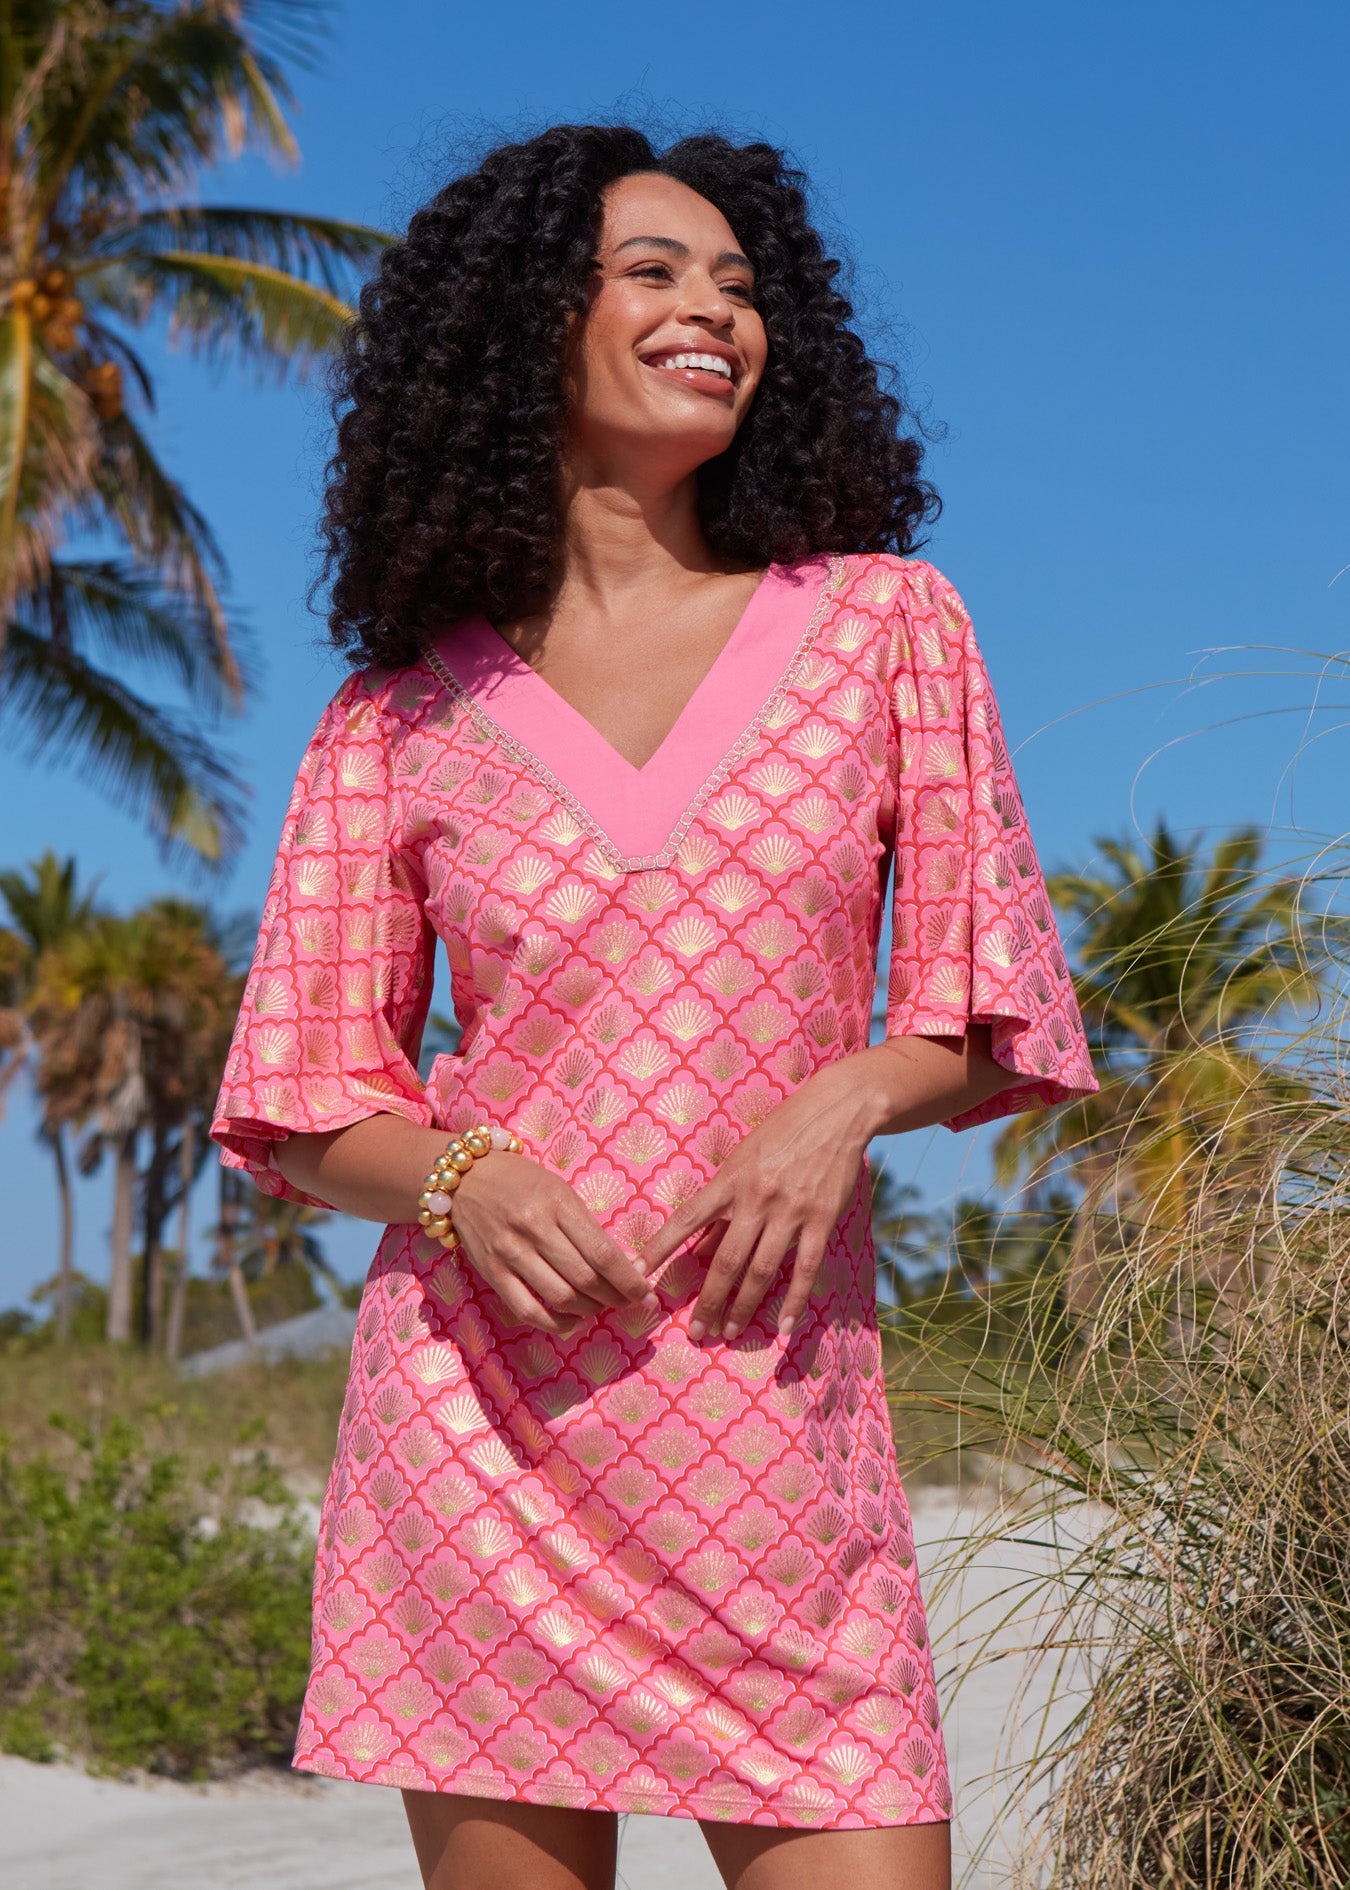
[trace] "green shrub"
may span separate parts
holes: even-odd
[[[65,1448],[20,1457],[0,1449],[0,1748],[34,1759],[79,1753],[102,1771],[140,1767],[194,1778],[245,1760],[274,1759],[289,1753],[307,1671],[312,1550],[275,1471],[261,1453],[231,1473],[213,1471],[194,1487],[176,1456],[145,1454],[132,1427],[116,1418],[97,1436],[54,1419]]]

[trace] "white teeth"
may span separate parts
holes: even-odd
[[[664,358],[652,364],[659,368],[669,370],[696,368],[717,373],[729,379],[733,378],[731,366],[723,357],[704,353],[683,353]]]

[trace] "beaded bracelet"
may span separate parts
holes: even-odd
[[[523,1153],[524,1144],[512,1131],[500,1126],[483,1123],[453,1138],[424,1181],[420,1195],[418,1220],[427,1233],[450,1252],[460,1244],[451,1220],[452,1197],[464,1173],[493,1148]]]

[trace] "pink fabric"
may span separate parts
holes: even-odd
[[[812,1070],[867,1045],[888,858],[896,848],[888,1033],[955,1033],[989,1019],[1000,1060],[1037,1079],[953,1120],[954,1128],[1095,1088],[1070,984],[982,662],[959,597],[926,563],[870,555],[773,570],[661,751],[636,771],[482,622],[457,627],[415,668],[352,675],[330,703],[299,770],[212,1134],[270,1193],[293,1193],[270,1161],[277,1138],[388,1110],[450,1130],[484,1118],[511,1126],[632,1252]],[[907,1506],[895,1463],[877,1331],[867,1169],[832,1239],[806,1314],[786,1343],[774,1333],[789,1269],[734,1344],[687,1340],[699,1271],[684,1249],[658,1275],[661,1308],[605,1313],[565,1343],[511,1324],[497,1295],[409,1225],[385,1231],[362,1302],[316,1569],[314,1658],[295,1764],[344,1778],[549,1803],[817,1828],[945,1819],[951,1799]],[[445,942],[463,1043],[421,1083],[414,1069],[438,937]]]
[[[488,713],[560,779],[569,782],[630,864],[661,852],[679,821],[756,715],[809,621],[828,567],[810,561],[798,567],[773,566],[758,587],[734,631],[658,751],[639,769],[621,755],[480,617],[454,627],[438,638],[437,654]]]

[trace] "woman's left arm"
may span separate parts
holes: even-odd
[[[692,1340],[711,1334],[730,1340],[743,1331],[777,1276],[790,1247],[797,1250],[777,1330],[785,1338],[804,1309],[837,1222],[853,1194],[866,1148],[873,1138],[942,1123],[1027,1080],[992,1058],[988,1026],[972,1025],[964,1035],[896,1037],[830,1063],[810,1077],[739,1143],[709,1183],[673,1212],[647,1246],[640,1263],[648,1277],[695,1232],[706,1230],[694,1253],[710,1263],[688,1327]]]

